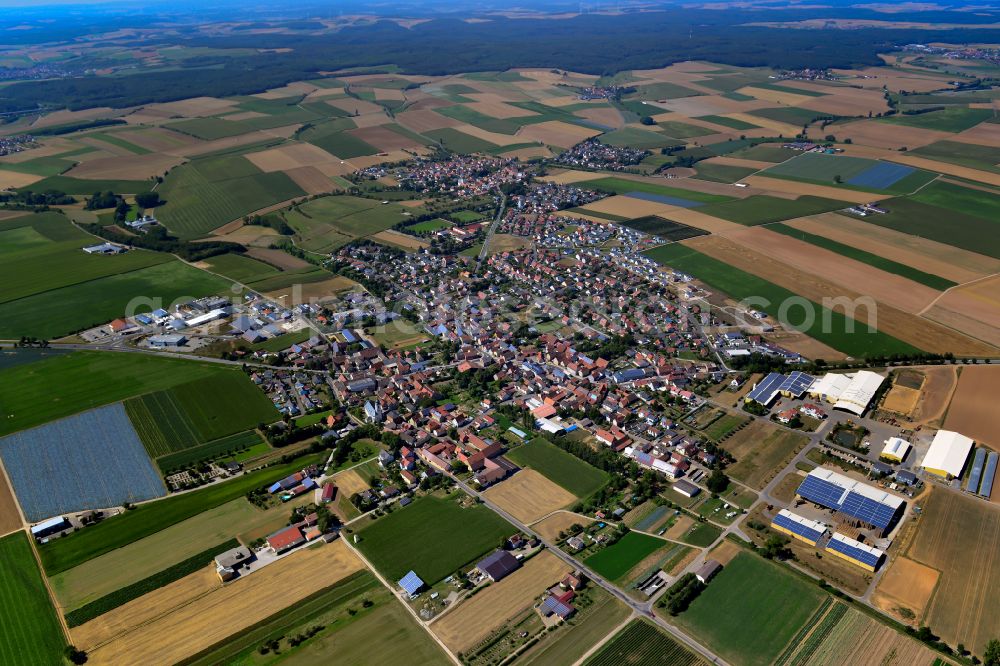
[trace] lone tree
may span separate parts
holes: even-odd
[[[726,474],[720,469],[716,468],[712,473],[706,482],[706,487],[713,493],[719,494],[723,492],[728,488],[730,481]]]
[[[987,644],[983,657],[983,662],[984,666],[1000,666],[1000,639],[991,639]]]

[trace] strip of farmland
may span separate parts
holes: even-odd
[[[652,249],[645,253],[659,263],[691,275],[736,299],[763,298],[775,306],[789,299],[803,300],[802,296],[680,244],[673,244]],[[920,353],[918,348],[879,331],[866,334],[851,333],[847,331],[860,331],[866,328],[864,324],[809,300],[816,315],[812,325],[799,330],[834,348],[856,357],[902,353]],[[823,331],[823,321],[830,322],[830,330]]]

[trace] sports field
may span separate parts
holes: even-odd
[[[655,666],[690,666],[706,663],[701,658],[678,643],[660,629],[644,620],[636,619],[619,632],[598,651],[584,662],[584,666],[618,666],[622,664],[639,664]]]
[[[515,528],[489,509],[476,503],[463,508],[459,503],[465,496],[460,493],[450,497],[424,496],[406,507],[397,510],[358,531],[359,539],[358,547],[374,566],[391,582],[399,581],[408,571],[413,570],[427,583],[432,585],[467,565],[496,547],[502,538],[514,534]]]
[[[44,568],[49,576],[68,570],[82,563],[160,531],[203,512],[243,496],[250,490],[269,484],[324,458],[322,454],[304,456],[288,463],[274,465],[258,471],[244,474],[234,479],[194,491],[140,506],[126,513],[106,520],[96,525],[51,542],[41,547],[40,554]]]
[[[124,503],[134,503],[163,496],[166,492],[157,470],[152,464],[120,403],[72,416],[0,439],[0,455],[23,512],[28,520],[33,522],[69,512],[117,506]]]
[[[782,570],[779,566],[751,553],[741,552],[709,583],[705,589],[675,621],[727,661],[754,666],[773,663],[785,647],[808,621],[827,597],[822,590]]]
[[[636,532],[628,532],[616,543],[599,551],[585,560],[584,564],[605,578],[614,581],[623,577],[635,566],[647,557],[668,543],[659,538]]]
[[[543,438],[537,438],[529,443],[513,449],[507,453],[506,457],[520,466],[532,468],[579,498],[586,498],[601,488],[608,480],[607,474],[557,447]]]
[[[0,662],[6,664],[31,666],[37,664],[61,664],[63,647],[67,644],[62,629],[51,603],[27,536],[23,533],[16,533],[0,539],[0,598],[4,599],[0,607]]]
[[[735,299],[755,299],[757,307],[767,310],[791,299],[802,301],[802,297],[784,288],[680,244],[673,244],[655,248],[644,253],[659,263],[689,274]],[[849,319],[842,312],[830,310],[812,302],[814,318],[811,326],[802,327],[806,320],[789,312],[789,324],[796,328],[795,323],[807,334],[829,346],[856,357],[879,354],[914,353],[917,348],[880,331],[869,333],[863,324]],[[766,304],[761,303],[759,299],[765,299]],[[800,314],[802,308],[794,308]],[[822,325],[825,319],[829,326]]]

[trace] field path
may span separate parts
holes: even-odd
[[[623,620],[622,623],[612,629],[599,641],[579,658],[572,666],[581,666],[591,656],[599,651],[622,630],[634,620],[641,616],[634,612]]]

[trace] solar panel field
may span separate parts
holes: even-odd
[[[3,601],[0,605],[0,663],[21,666],[32,666],[36,664],[62,664],[62,652],[66,643],[63,632],[39,571],[27,536],[22,532],[0,539],[0,597]]]
[[[156,469],[152,464],[120,404],[94,410],[0,439],[0,453],[22,509],[29,520],[36,521],[67,512],[117,506],[126,502],[133,503],[163,496],[165,489]]]

